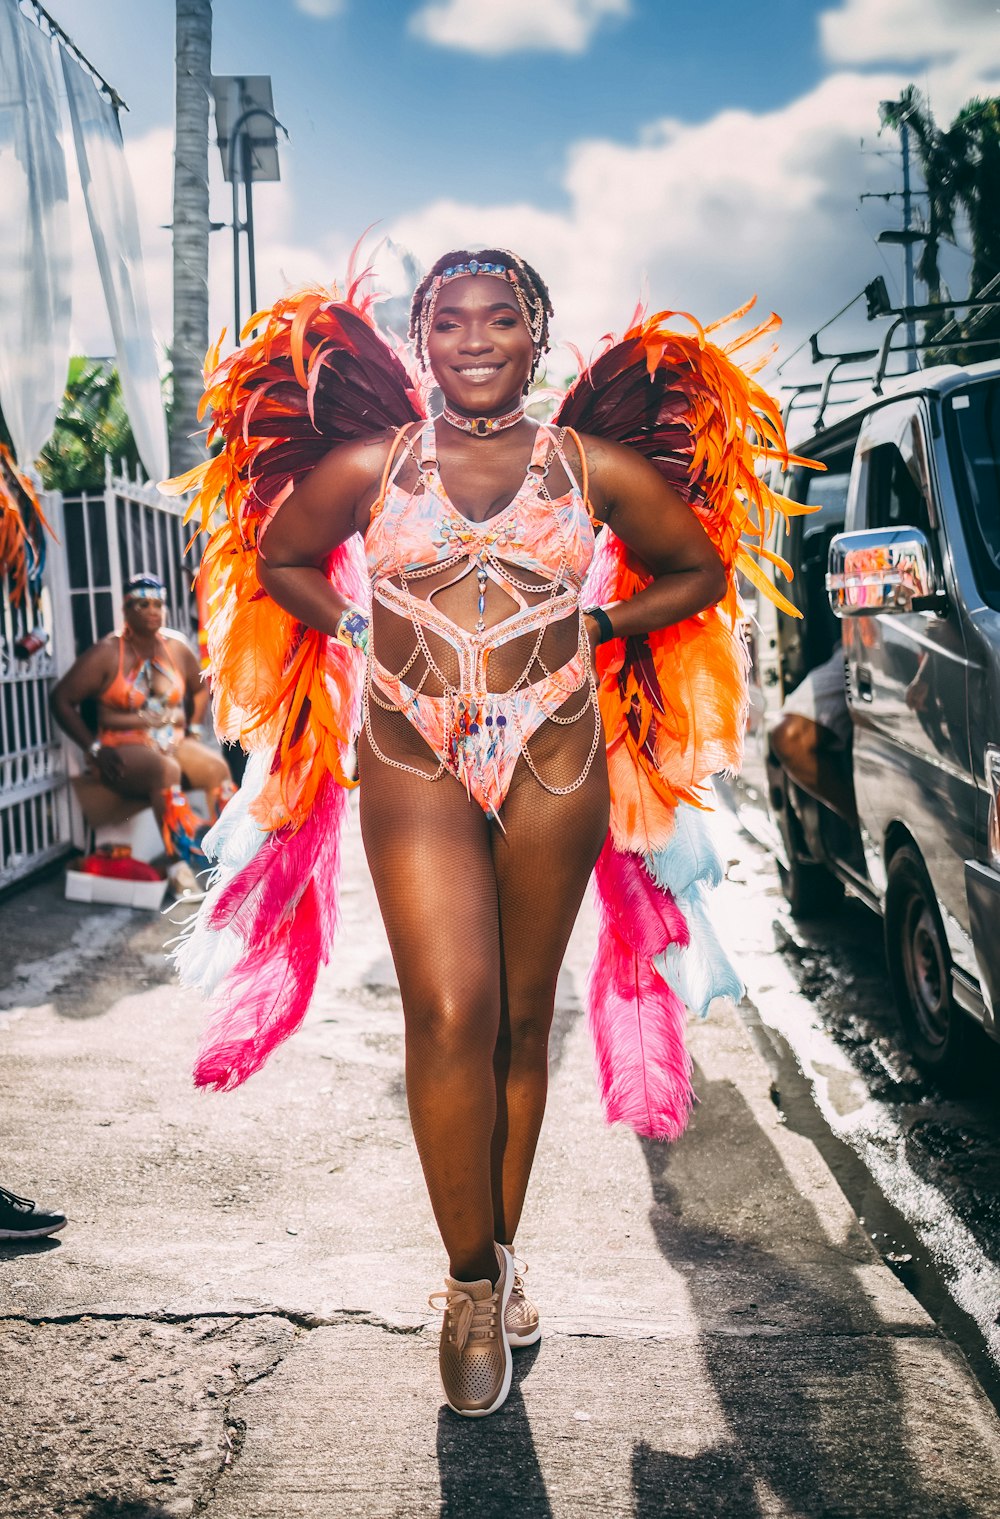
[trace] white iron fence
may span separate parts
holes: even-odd
[[[0,582],[0,890],[83,842],[83,829],[68,781],[80,769],[80,756],[54,725],[47,702],[51,685],[87,647],[119,626],[123,584],[139,572],[156,573],[168,588],[168,625],[196,640],[198,620],[192,581],[200,560],[201,540],[185,553],[191,533],[182,523],[185,501],[163,496],[155,487],[113,472],[109,460],[104,494],[42,497],[42,505],[57,541],[50,540],[42,593],[37,603],[11,607],[8,582]],[[31,653],[32,641],[21,642],[33,632],[45,646]]]
[[[54,564],[52,542],[40,598],[36,601],[27,595],[16,608],[11,605],[9,579],[0,581],[0,889],[61,854],[71,838],[72,818],[66,781],[63,743],[49,711],[48,692],[58,671],[57,605],[58,565]],[[59,498],[47,498],[42,506],[55,528],[58,521]]]
[[[184,553],[192,534],[182,521],[187,501],[162,495],[155,486],[113,472],[108,461],[104,494],[66,498],[64,502],[65,544],[74,654],[63,666],[120,624],[123,584],[136,573],[155,573],[167,587],[167,625],[195,639],[197,635],[197,610],[191,582],[200,562],[200,542]]]

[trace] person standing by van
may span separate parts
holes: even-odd
[[[790,779],[810,795],[831,808],[849,824],[857,824],[857,811],[851,767],[852,722],[846,696],[844,651],[839,643],[830,657],[808,673],[783,704],[770,737],[770,746]]]

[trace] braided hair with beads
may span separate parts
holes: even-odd
[[[506,279],[511,285],[533,344],[534,355],[530,379],[534,380],[541,357],[549,349],[549,318],[553,313],[548,287],[534,268],[511,250],[490,248],[478,251],[454,250],[439,258],[416,287],[411,303],[409,323],[409,336],[414,345],[417,362],[422,366],[426,364],[427,337],[432,325],[437,297],[443,285],[454,278],[483,274]]]

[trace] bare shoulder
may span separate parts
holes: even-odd
[[[589,434],[578,434],[587,459],[588,465],[592,470],[600,468],[628,467],[635,461],[641,461],[639,468],[646,462],[643,455],[634,448],[611,439],[599,437]]]
[[[404,429],[392,428],[371,436],[341,445],[326,457],[337,459],[343,467],[374,480],[376,484],[380,481],[383,470]]]
[[[337,545],[346,541],[355,532],[365,533],[385,468],[399,435],[396,430],[388,429],[332,448],[297,484],[277,511],[267,528],[260,550],[272,568],[317,563]]]
[[[188,638],[180,631],[172,628],[163,628],[160,635],[166,644],[171,655],[178,655],[186,659],[194,659],[195,657]]]
[[[119,654],[119,636],[110,632],[83,651],[53,689],[70,695],[72,700],[78,700],[101,693],[117,673]]]
[[[85,662],[95,670],[117,668],[121,643],[120,633],[112,632],[105,635],[81,654],[77,663]]]
[[[580,433],[580,442],[586,458],[591,499],[598,514],[603,517],[621,496],[642,487],[651,487],[661,479],[654,466],[638,450],[614,440]]]
[[[390,455],[397,444],[399,429],[389,429],[370,436],[339,445],[328,452],[306,478],[296,488],[294,495],[301,505],[318,508],[328,505],[335,509],[354,508],[373,501]]]

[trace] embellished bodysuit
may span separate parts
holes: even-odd
[[[402,668],[393,673],[381,663],[370,640],[364,691],[364,730],[375,753],[386,763],[433,780],[452,773],[487,814],[497,819],[520,756],[546,791],[563,795],[583,785],[602,737],[590,649],[580,612],[580,592],[594,552],[594,530],[585,501],[562,451],[564,432],[540,425],[523,483],[508,507],[479,523],[464,516],[449,500],[441,480],[432,421],[418,432],[419,456],[408,438],[373,513],[365,544],[373,601],[411,622],[416,644]],[[539,772],[527,745],[543,722],[569,725],[589,716],[595,731],[581,775],[568,785],[549,786]],[[372,731],[371,705],[405,716],[439,759],[433,774],[382,753]],[[478,616],[474,629],[463,628],[434,603],[435,595],[473,574],[478,578]],[[490,690],[489,659],[501,646],[530,634],[530,650],[520,674],[501,691]],[[574,617],[579,628],[576,653],[557,670],[548,670],[542,657],[545,633],[552,624]],[[486,596],[491,581],[517,605],[514,613],[487,627]],[[455,650],[458,681],[449,680],[435,659],[427,634],[431,632]],[[568,493],[552,500],[544,482],[553,459],[558,458],[572,486]],[[420,477],[411,491],[396,484],[400,469],[409,455],[417,462]],[[559,710],[586,685],[590,697],[568,716]],[[424,597],[413,593],[413,582],[437,576],[435,587]],[[423,689],[432,676],[440,694]]]

